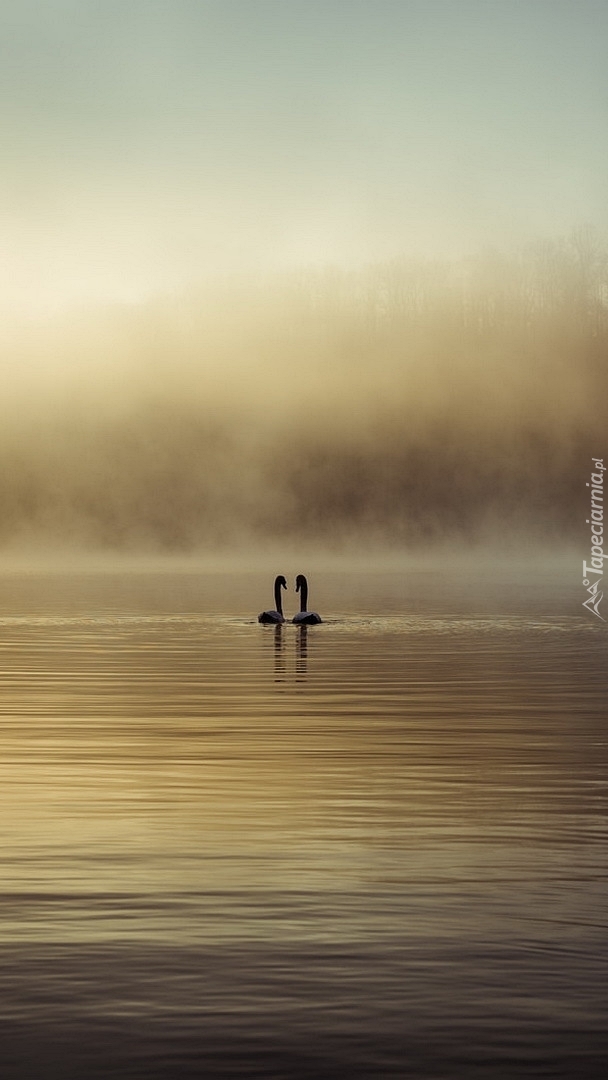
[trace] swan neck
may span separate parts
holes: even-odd
[[[283,615],[282,605],[281,588],[281,583],[277,580],[274,587],[275,605],[276,611],[281,615]]]
[[[307,582],[305,578],[303,578],[300,584],[300,612],[307,612],[307,605],[308,589]]]

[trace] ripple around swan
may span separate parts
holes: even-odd
[[[362,615],[351,613],[338,613],[324,616],[322,623],[314,625],[314,634],[320,634],[328,630],[356,634],[462,634],[495,632],[520,633],[535,631],[546,633],[572,633],[590,635],[603,633],[605,628],[589,619],[571,615],[553,616],[507,615],[429,615],[417,614]],[[99,628],[178,627],[203,629],[211,633],[225,629],[258,628],[265,633],[311,631],[310,625],[304,628],[292,623],[289,615],[283,624],[260,625],[256,616],[241,616],[233,614],[189,613],[57,615],[0,615],[0,628]]]
[[[487,616],[474,616],[407,615],[365,616],[348,614],[323,617],[323,623],[314,627],[314,633],[322,633],[329,629],[343,633],[370,634],[484,634],[491,632],[520,633],[532,632],[553,633],[580,633],[592,635],[602,632],[602,628],[577,616],[557,616],[535,617],[525,615]],[[248,625],[249,621],[233,619],[233,625]],[[297,631],[298,627],[289,622],[282,625]]]

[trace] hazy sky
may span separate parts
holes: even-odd
[[[3,236],[0,276],[2,310],[37,310],[90,300],[133,299],[186,285],[219,271],[332,263],[347,265],[404,254],[457,257],[483,247],[518,245],[532,237],[562,235],[586,221],[605,231],[608,221],[608,4],[603,0],[0,0],[1,147],[0,220]]]

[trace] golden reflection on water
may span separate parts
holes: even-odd
[[[593,976],[605,889],[605,638],[590,621],[568,614],[519,613],[430,615],[425,612],[327,614],[321,627],[261,627],[234,595],[225,613],[184,611],[184,581],[175,584],[176,611],[167,611],[167,581],[155,611],[149,582],[129,611],[106,610],[118,602],[99,588],[107,609],[85,614],[67,590],[63,612],[6,613],[0,618],[2,915],[1,940],[8,946],[126,945],[213,947],[417,948],[431,965],[439,944],[460,950],[466,967],[466,949],[526,946],[526,957],[570,948],[563,980]],[[527,961],[506,974],[502,992],[506,1014],[526,987]],[[433,1008],[450,1013],[450,1001],[436,999],[423,1022],[433,1027]],[[589,1031],[600,1031],[595,1011],[586,1004]],[[359,1009],[372,1006],[359,979]],[[558,1006],[544,1004],[549,1028]],[[485,994],[481,975],[474,995]]]

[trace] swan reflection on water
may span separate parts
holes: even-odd
[[[275,682],[281,682],[285,681],[285,641],[283,635],[283,624],[277,623],[274,628],[274,662]]]
[[[297,627],[296,642],[296,682],[304,680],[307,674],[308,644],[307,636],[308,632],[308,628],[306,623],[302,623]]]
[[[303,682],[307,675],[308,645],[308,628],[306,624],[302,624],[297,627],[295,638],[295,682]],[[286,682],[286,640],[283,624],[276,624],[274,628],[273,643],[274,667],[275,682]]]

